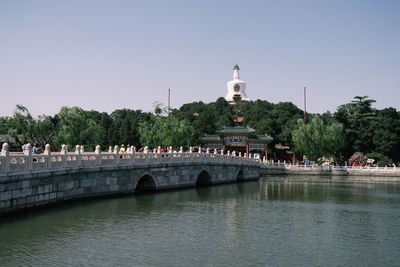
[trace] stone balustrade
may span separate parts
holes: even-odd
[[[110,147],[108,152],[102,152],[98,145],[94,152],[85,152],[84,146],[77,145],[74,152],[68,152],[67,146],[63,145],[60,152],[50,152],[50,145],[46,145],[44,153],[40,154],[32,154],[31,146],[28,143],[26,150],[22,153],[8,151],[8,143],[3,144],[0,156],[0,173],[12,173],[38,171],[44,170],[71,169],[99,166],[107,166],[130,165],[145,163],[164,163],[188,161],[207,161],[234,162],[246,162],[246,164],[259,164],[260,160],[256,158],[243,157],[234,153],[222,154],[210,153],[208,149],[206,153],[197,152],[193,152],[193,148],[189,148],[189,152],[184,152],[182,146],[178,152],[172,152],[171,146],[168,151],[161,153],[159,148],[157,153],[153,153],[149,152],[149,148],[145,147],[141,153],[137,152],[135,147],[129,147],[125,153],[119,153],[119,146]]]
[[[330,166],[308,165],[304,165],[294,164],[283,162],[265,161],[260,164],[262,170],[261,173],[268,174],[288,174],[292,173],[301,174],[323,174],[346,175],[353,175],[376,176],[400,176],[400,167],[392,166],[394,167],[383,167],[355,166]]]

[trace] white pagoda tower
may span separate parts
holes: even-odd
[[[236,64],[233,69],[233,80],[228,82],[227,85],[228,92],[225,98],[227,102],[232,103],[233,103],[238,100],[250,101],[245,92],[246,86],[246,82],[241,80],[240,81],[239,74],[240,67]]]

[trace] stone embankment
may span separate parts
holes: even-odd
[[[284,175],[288,174],[305,175],[322,175],[345,176],[356,176],[379,177],[386,177],[391,178],[388,180],[400,180],[398,179],[391,179],[396,177],[400,178],[400,167],[369,167],[347,166],[329,166],[307,165],[295,165],[277,162],[266,161],[260,164],[260,173],[264,175]]]
[[[0,215],[50,204],[79,199],[120,194],[129,194],[140,192],[223,183],[251,180],[260,178],[259,159],[243,157],[241,155],[231,154],[225,155],[193,152],[191,148],[188,153],[184,151],[164,153],[150,153],[147,148],[141,153],[137,153],[133,147],[128,149],[126,153],[120,154],[117,146],[113,151],[101,152],[99,145],[94,152],[85,152],[82,146],[77,146],[75,152],[68,152],[65,145],[60,153],[51,153],[48,144],[44,153],[32,155],[29,145],[24,153],[10,153],[6,143],[2,149],[0,156]]]

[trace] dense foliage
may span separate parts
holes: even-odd
[[[400,112],[393,108],[376,109],[372,106],[375,101],[365,96],[356,96],[352,102],[339,106],[335,113],[307,114],[307,126],[302,122],[303,111],[289,101],[276,104],[261,100],[237,102],[235,106],[229,105],[222,97],[211,103],[196,102],[185,104],[178,109],[171,110],[169,120],[166,115],[167,110],[161,103],[155,103],[155,112],[151,113],[127,109],[116,110],[110,114],[84,110],[78,107],[62,107],[59,113],[52,117],[43,115],[35,119],[24,106],[18,105],[12,117],[0,117],[0,134],[6,135],[14,150],[18,149],[26,142],[36,142],[42,145],[51,142],[59,149],[62,144],[67,144],[70,150],[77,144],[84,144],[87,151],[92,150],[99,143],[104,151],[110,146],[125,144],[134,145],[138,148],[145,146],[154,147],[159,145],[172,146],[177,150],[180,146],[187,147],[199,144],[199,138],[206,134],[213,134],[224,126],[232,126],[238,123],[254,128],[257,134],[268,134],[275,139],[269,146],[273,153],[276,144],[286,145],[303,154],[313,158],[331,157],[343,164],[356,152],[375,159],[380,166],[400,162]]]
[[[334,158],[337,162],[340,157],[340,153],[344,146],[345,141],[343,127],[342,123],[335,122],[327,123],[322,120],[320,116],[316,115],[309,124],[304,124],[303,120],[299,119],[298,122],[298,129],[293,131],[293,139],[295,146],[295,150],[307,156],[308,158],[319,159],[323,157],[328,158]]]

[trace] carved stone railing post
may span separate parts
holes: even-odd
[[[206,153],[209,154],[210,153],[210,149],[208,148],[207,148]]]
[[[9,147],[8,143],[4,143],[2,146],[1,155],[2,156],[4,157],[4,161],[3,171],[5,172],[9,172],[10,170],[10,162],[9,151]]]
[[[189,149],[189,153],[193,153],[193,147],[190,147]]]
[[[79,145],[76,145],[75,153],[76,157],[76,167],[80,167],[81,165],[81,149]]]
[[[158,154],[161,154],[161,146],[158,146],[157,151]]]
[[[85,152],[84,147],[82,144],[80,147],[80,153],[81,155],[84,154],[84,150]]]
[[[101,166],[102,164],[101,149],[100,145],[97,145],[95,149],[95,152],[97,163],[96,162],[97,166]]]
[[[135,159],[136,150],[135,146],[132,145],[130,148],[131,159],[132,163],[136,160]]]
[[[180,148],[179,153],[182,154],[183,152],[183,147],[181,145]]]
[[[62,148],[60,153],[62,156],[63,167],[67,167],[68,163],[67,160],[67,156],[68,150],[66,145],[64,144],[63,143]]]
[[[116,166],[119,162],[120,157],[119,156],[119,147],[116,145],[115,145],[113,153],[115,154],[114,166],[115,164]]]
[[[169,148],[169,153],[173,154],[171,153],[173,153],[173,149],[171,145]]]
[[[25,149],[23,150],[23,154],[28,156],[31,152],[32,154],[32,147],[30,143],[29,143],[25,145]]]
[[[145,146],[143,150],[144,155],[145,157],[145,161],[148,162],[149,155],[148,157],[149,150],[148,146]]]
[[[214,154],[217,155],[217,149],[214,149]]]
[[[52,166],[51,156],[50,145],[48,144],[46,144],[45,147],[44,155],[48,156],[47,157],[47,168],[50,169],[52,168],[51,164]]]
[[[25,162],[26,170],[31,170],[32,168],[32,164],[33,160],[32,155],[32,148],[30,143],[29,142],[26,146],[24,153],[25,157],[26,155],[25,160],[26,160]]]
[[[201,153],[202,148],[200,147],[202,146],[199,146],[198,151],[198,153]]]
[[[112,146],[109,146],[109,148],[108,152],[111,153],[112,153]]]

